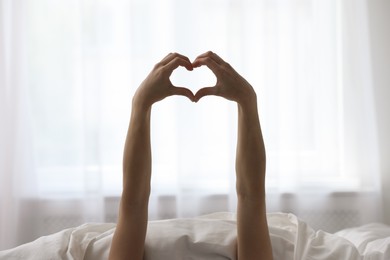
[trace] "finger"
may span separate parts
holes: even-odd
[[[169,58],[172,57],[173,53],[168,53],[159,63],[163,65],[167,63],[167,60],[171,59]]]
[[[159,63],[162,65],[166,65],[171,62],[171,61],[177,57],[181,58],[182,59],[187,60],[190,64],[191,62],[188,57],[185,56],[181,54],[177,53],[170,53]],[[192,65],[191,68],[192,70]]]
[[[211,95],[218,96],[218,91],[217,87],[206,87],[197,91],[197,93],[195,95],[195,102],[198,102],[202,97]]]
[[[199,67],[203,65],[205,65],[214,73],[217,78],[221,74],[221,70],[220,65],[211,58],[209,57],[200,57],[202,58],[198,58],[192,63],[193,67]]]
[[[169,76],[178,66],[182,66],[184,67],[188,70],[193,70],[193,67],[191,63],[188,59],[184,59],[181,57],[174,57],[170,62],[165,65],[165,67],[169,73]]]
[[[208,57],[212,58],[216,63],[220,64],[224,64],[225,62],[222,58],[215,53],[211,51],[207,51],[209,52],[206,52],[198,56],[195,60],[195,61],[199,58],[203,58]]]
[[[172,87],[171,90],[171,95],[179,95],[184,96],[188,98],[192,101],[195,102],[195,97],[193,93],[189,89],[182,87]]]

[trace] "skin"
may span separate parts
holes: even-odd
[[[236,157],[236,186],[238,202],[237,209],[237,256],[239,260],[272,259],[272,250],[266,217],[265,188],[266,154],[258,114],[256,93],[250,84],[227,63],[216,54],[210,51],[199,56],[192,62],[185,56],[175,53],[168,54],[161,62],[157,63],[146,79],[140,85],[133,98],[130,122],[125,144],[123,162],[123,190],[120,204],[118,224],[113,237],[109,258],[110,260],[119,259],[143,259],[148,215],[148,205],[150,193],[151,165],[150,121],[152,104],[173,95],[182,95],[197,103],[202,98],[209,95],[219,96],[237,103],[238,111],[238,135]],[[189,90],[185,88],[173,86],[169,78],[172,73],[179,65],[189,70],[202,66],[206,66],[215,74],[217,81],[215,86],[200,89],[195,95]]]

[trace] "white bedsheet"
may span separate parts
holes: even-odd
[[[268,222],[272,241],[274,260],[333,259],[355,259],[386,260],[390,259],[390,227],[382,224],[372,224],[356,228],[345,230],[332,234],[321,231],[315,231],[292,214],[274,213],[268,215]],[[218,213],[191,219],[178,219],[149,222],[146,243],[146,254],[145,259],[167,260],[184,259],[200,260],[235,259],[236,245],[236,226],[235,215],[230,213]],[[78,227],[67,229],[51,235],[40,238],[34,241],[9,250],[0,251],[0,259],[107,259],[112,236],[115,229],[115,224],[103,224],[89,223]]]

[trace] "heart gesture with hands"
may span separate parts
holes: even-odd
[[[236,258],[240,260],[257,259],[272,260],[272,250],[267,222],[265,200],[265,166],[266,162],[265,149],[258,115],[256,94],[252,86],[227,63],[215,53],[209,51],[200,55],[192,62],[185,56],[175,53],[170,53],[156,65],[139,87],[133,97],[133,106],[123,154],[123,188],[117,226],[112,241],[109,256],[109,260],[124,259],[145,260],[145,245],[148,217],[148,206],[151,189],[152,158],[150,128],[151,108],[153,104],[169,96],[176,95],[184,96],[195,102],[208,95],[219,96],[238,103],[238,124],[236,158],[237,226],[237,247]],[[214,74],[217,80],[215,86],[207,86],[199,89],[195,95],[187,88],[173,85],[170,78],[174,70],[180,66],[185,67],[189,72],[201,66],[207,66]],[[171,256],[167,255],[165,259],[176,259],[173,251]]]
[[[169,96],[176,95],[184,96],[197,103],[202,97],[210,95],[219,96],[238,103],[238,104],[243,105],[256,98],[255,92],[250,84],[241,76],[226,62],[215,53],[210,51],[198,56],[192,63],[187,57],[177,53],[170,53],[165,58],[155,65],[153,69],[147,77],[142,83],[135,94],[133,101],[134,102],[145,108],[149,108],[155,103]],[[189,71],[205,65],[213,72],[217,79],[216,85],[202,88],[194,95],[188,88],[175,86],[171,83],[170,78],[174,70],[180,66],[184,67]]]

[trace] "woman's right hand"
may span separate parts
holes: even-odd
[[[170,80],[170,77],[172,73],[177,67],[182,66],[191,72],[193,69],[193,65],[187,57],[177,53],[169,53],[165,58],[155,65],[153,69],[137,90],[133,98],[133,104],[140,107],[144,109],[149,109],[154,103],[159,101],[169,96],[176,95],[180,95],[185,96],[191,100],[191,101],[195,101],[195,98],[193,94],[189,89],[182,87],[177,87],[172,84]]]

